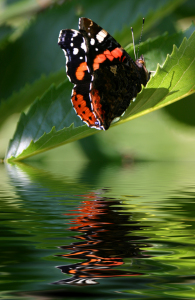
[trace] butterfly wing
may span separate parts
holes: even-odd
[[[87,49],[85,40],[83,36],[79,31],[70,29],[65,29],[67,30],[61,30],[59,35],[58,42],[58,43],[64,52],[66,59],[66,72],[68,77],[71,82],[77,84],[81,82],[81,80],[88,81],[92,80],[91,79],[91,75],[88,69],[87,64]]]
[[[90,98],[89,91],[93,76],[89,69],[88,64],[88,55],[86,39],[84,38],[83,34],[78,31],[70,29],[62,30],[61,29],[58,40],[58,43],[64,52],[66,59],[66,72],[68,77],[71,82],[75,84],[73,88],[72,93],[71,100],[76,113],[81,119],[83,121],[90,127],[98,129],[102,129],[100,122],[97,118],[93,111]]]

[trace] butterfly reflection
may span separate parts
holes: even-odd
[[[63,273],[71,275],[69,279],[64,279],[54,283],[55,284],[64,284],[87,285],[98,284],[97,280],[102,278],[126,276],[136,276],[143,275],[143,273],[135,272],[131,272],[130,267],[119,269],[124,263],[125,265],[124,259],[148,257],[140,248],[150,246],[143,242],[146,237],[133,234],[134,231],[143,230],[143,226],[137,225],[139,223],[131,220],[132,216],[129,212],[125,212],[125,206],[121,205],[120,201],[104,197],[100,197],[95,193],[83,196],[84,199],[76,211],[68,214],[74,217],[71,221],[72,226],[68,229],[82,233],[73,237],[79,241],[66,246],[61,246],[60,249],[63,249],[71,251],[67,254],[57,255],[63,258],[76,259],[80,260],[80,262],[71,264],[58,266],[58,267]]]

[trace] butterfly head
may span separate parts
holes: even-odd
[[[136,59],[136,64],[139,68],[143,69],[144,74],[145,72],[146,82],[150,79],[150,72],[148,72],[147,68],[146,70],[146,65],[145,60],[142,54],[139,59],[138,57],[137,61]]]

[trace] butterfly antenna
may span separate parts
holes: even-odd
[[[141,41],[143,32],[143,28],[145,20],[145,18],[143,18],[142,28],[140,37],[138,47],[138,52],[137,57],[139,57],[139,48]]]
[[[131,27],[132,36],[133,44],[134,51],[135,61],[136,59],[135,46],[134,37],[133,28]]]

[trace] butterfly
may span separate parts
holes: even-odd
[[[141,86],[146,84],[150,77],[150,72],[147,71],[143,54],[135,62],[129,55],[113,37],[108,32],[91,20],[87,18],[79,18],[78,30],[70,29],[61,30],[58,39],[58,44],[65,53],[66,61],[66,72],[69,79],[74,85],[72,91],[71,100],[76,113],[89,127],[101,130],[107,130],[110,126],[113,120],[121,116],[129,106],[130,102],[141,90]]]

